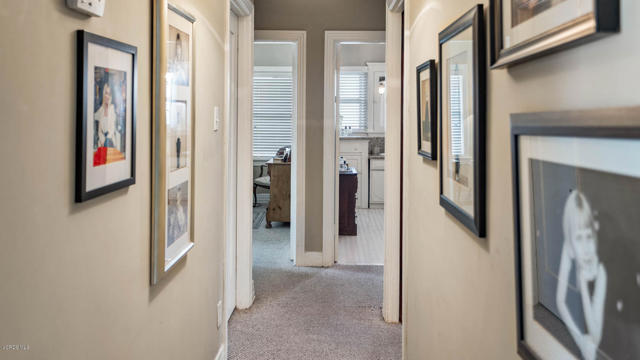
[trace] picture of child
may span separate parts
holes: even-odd
[[[585,360],[595,360],[600,342],[602,338],[604,307],[607,287],[607,276],[604,266],[599,260],[597,251],[598,241],[597,233],[599,225],[595,220],[589,203],[585,196],[578,190],[574,190],[570,194],[565,203],[563,218],[564,242],[562,248],[559,276],[556,295],[556,299],[561,318],[567,327]],[[572,266],[575,266],[579,290],[581,296],[583,313],[586,326],[586,332],[582,331],[576,324],[566,302],[570,274]],[[592,296],[589,287],[592,282],[594,290]]]

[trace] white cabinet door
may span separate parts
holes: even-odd
[[[376,170],[372,169],[370,175],[371,176],[370,183],[371,181],[370,190],[370,202],[373,206],[373,204],[384,204],[384,170]]]

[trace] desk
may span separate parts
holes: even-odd
[[[268,169],[268,173],[270,177],[270,198],[266,215],[266,227],[271,228],[271,221],[290,222],[290,209],[291,187],[291,162],[279,162],[272,159],[267,162]]]

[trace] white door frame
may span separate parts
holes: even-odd
[[[391,36],[383,31],[325,31],[324,76],[324,121],[323,192],[323,266],[332,266],[335,261],[335,247],[337,236],[339,194],[337,190],[338,173],[337,158],[339,141],[335,112],[336,91],[335,90],[337,63],[337,45],[345,42],[386,43],[387,81],[387,125],[385,135],[385,208],[384,216],[385,230],[385,259],[384,270],[383,315],[387,322],[399,322],[400,258],[400,234],[398,224],[399,215],[400,173],[399,161],[400,147],[400,124],[397,120],[400,113],[400,47],[396,33],[399,29],[395,29]]]
[[[388,322],[400,322],[400,290],[401,278],[400,260],[402,255],[400,249],[400,241],[401,195],[400,191],[401,171],[400,157],[401,151],[401,136],[402,132],[400,118],[403,108],[401,97],[401,79],[402,73],[401,64],[402,18],[401,11],[403,7],[397,7],[399,1],[395,1],[396,11],[387,10],[386,21],[386,48],[385,52],[386,72],[386,119],[385,146],[385,171],[384,178],[385,186],[384,205],[385,259],[383,289],[383,317]],[[405,123],[409,123],[405,117]],[[402,286],[403,292],[406,287]],[[403,294],[403,299],[407,298]]]
[[[236,224],[235,239],[229,239],[234,236],[229,230],[233,218],[230,214],[228,192],[225,191],[224,206],[224,233],[223,293],[221,297],[222,305],[218,315],[224,318],[218,320],[218,326],[222,326],[224,340],[217,353],[216,359],[226,358],[228,346],[228,320],[226,316],[226,294],[227,286],[224,282],[227,281],[227,263],[234,260],[228,258],[227,251],[227,245],[235,240],[236,292],[235,300],[237,308],[248,308],[252,304],[254,296],[252,272],[240,267],[238,254],[242,252],[246,256],[247,250],[251,258],[251,247],[246,245],[251,243],[251,230],[247,235],[246,226],[239,226],[243,224],[249,224],[248,228],[251,229],[252,217],[252,210],[240,205],[251,201],[252,185],[249,180],[253,170],[252,163],[247,165],[247,156],[238,152],[236,156],[237,165],[236,184]],[[225,129],[224,140],[224,167],[225,185],[230,180],[228,175],[230,143],[229,132],[231,100],[230,53],[232,49],[230,34],[230,16],[232,12],[238,17],[237,52],[237,118],[238,124],[236,136],[239,131],[245,131],[247,122],[251,130],[252,112],[245,109],[252,108],[252,76],[247,76],[247,72],[251,75],[253,67],[253,36],[254,8],[251,0],[230,0],[225,7],[226,21],[224,38],[225,56],[225,80],[224,125]],[[247,143],[251,146],[252,140],[250,135],[248,140],[244,137],[237,137],[236,143],[239,148]],[[237,191],[244,188],[246,191]]]
[[[252,159],[252,132],[253,44],[254,12],[253,3],[249,0],[229,0],[228,15],[232,12],[238,16],[238,97],[237,101],[238,107],[237,118],[238,122],[237,133],[244,136],[238,136],[237,143],[238,148],[237,157],[237,174],[236,239],[236,308],[245,309],[252,305],[254,298],[254,293],[252,273],[252,187],[253,166]],[[230,109],[229,88],[230,84],[229,73],[230,64],[226,61],[225,87],[228,89],[225,93],[225,126],[229,124]],[[229,17],[227,17],[227,32],[225,40],[225,60],[229,58],[230,45],[229,28]],[[226,195],[225,195],[225,229],[229,220]],[[225,255],[226,251],[227,238],[230,234],[225,230]],[[225,157],[225,162],[229,162],[229,153]],[[225,264],[230,260],[225,258]],[[228,145],[224,150],[228,152]]]
[[[227,120],[224,127],[225,151],[226,166],[225,171],[226,202],[225,221],[226,228],[225,255],[224,304],[225,322],[229,319],[236,305],[236,270],[237,220],[237,141],[238,137],[237,130],[237,78],[238,50],[237,46],[238,32],[238,17],[231,11],[229,26],[229,51],[227,59],[229,63],[227,67],[228,84],[226,97],[228,97],[227,107],[225,108]]]
[[[237,280],[237,307],[241,309],[249,308],[253,304],[255,293],[252,275],[252,264],[253,260],[252,243],[253,199],[252,195],[253,185],[253,157],[252,153],[253,141],[253,120],[252,116],[253,100],[252,92],[253,88],[253,58],[254,24],[253,5],[249,0],[243,0],[251,4],[251,15],[239,17],[238,52],[238,155],[238,189],[237,199],[238,203]]]
[[[306,211],[305,196],[306,123],[306,31],[282,30],[255,30],[254,41],[277,42],[291,42],[296,44],[297,53],[296,66],[296,72],[294,76],[294,90],[296,102],[294,104],[296,123],[293,129],[293,139],[292,150],[293,154],[291,168],[292,177],[291,182],[291,197],[294,201],[291,204],[291,227],[291,256],[297,266],[308,266],[310,261],[315,255],[305,251],[305,215]]]

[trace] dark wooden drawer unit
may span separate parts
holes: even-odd
[[[356,195],[358,188],[358,182],[357,171],[352,168],[347,172],[340,172],[339,179],[339,235],[357,235],[356,212]]]

